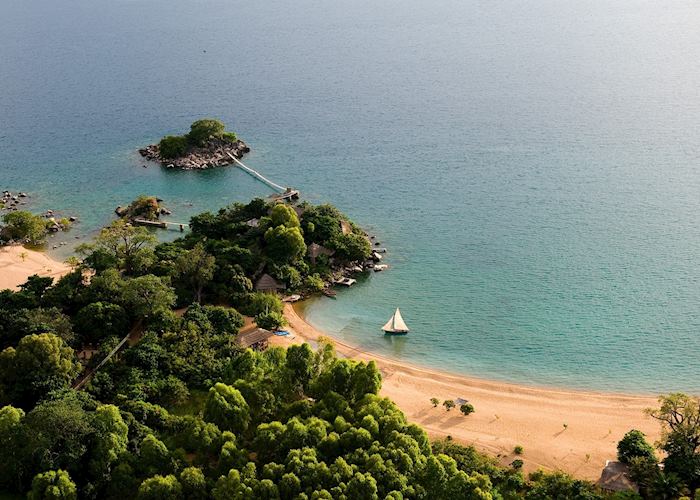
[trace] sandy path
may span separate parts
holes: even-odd
[[[517,458],[523,459],[527,471],[542,468],[565,471],[578,477],[597,480],[606,460],[615,459],[617,442],[629,429],[636,428],[646,433],[651,442],[659,437],[659,424],[643,414],[643,409],[658,405],[655,397],[586,392],[551,388],[536,388],[454,375],[417,367],[360,350],[334,339],[338,353],[355,359],[376,361],[383,375],[382,394],[394,400],[410,420],[422,426],[434,437],[450,435],[458,441],[472,445],[492,455],[498,456],[504,465]],[[297,336],[292,342],[315,340],[325,335],[306,322],[288,303],[284,308],[290,331]],[[429,401],[433,396],[441,400],[461,397],[468,400],[475,406],[476,412],[466,418],[456,410],[446,412],[443,407],[433,408]],[[524,447],[524,454],[518,457],[512,453],[516,444]],[[277,336],[275,344],[284,342]]]
[[[34,274],[59,278],[71,271],[70,267],[63,263],[54,260],[44,253],[27,249],[18,245],[16,246],[4,246],[0,247],[0,290],[9,289],[17,290],[19,285],[24,283],[28,277]]]

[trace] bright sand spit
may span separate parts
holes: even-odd
[[[456,441],[471,445],[493,456],[501,454],[501,463],[508,464],[516,458],[524,460],[526,472],[541,468],[566,471],[576,477],[594,480],[598,479],[606,460],[616,459],[616,444],[632,427],[643,431],[651,442],[659,438],[659,424],[642,412],[645,408],[657,406],[656,397],[586,392],[562,389],[529,387],[456,375],[421,368],[363,351],[334,339],[337,352],[355,360],[375,360],[383,376],[381,394],[395,401],[410,421],[419,424],[433,437],[452,436]],[[289,323],[288,330],[297,336],[292,342],[314,341],[325,335],[306,322],[290,304],[285,304],[285,315]],[[475,406],[476,412],[466,418],[456,408],[448,412],[441,406],[434,409],[430,401],[433,396],[441,400],[463,397]],[[524,453],[517,457],[513,452],[515,445],[523,445]],[[274,337],[273,344],[285,344],[284,337]]]
[[[70,272],[70,267],[63,263],[54,260],[44,253],[38,251],[30,250],[18,245],[0,247],[0,290],[9,289],[17,290],[19,285],[23,284],[29,276],[36,274],[41,276],[58,278]]]

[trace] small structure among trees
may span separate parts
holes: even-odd
[[[275,293],[286,289],[286,285],[276,280],[271,276],[269,274],[265,273],[256,281],[255,286],[255,290],[260,292]]]
[[[608,460],[603,470],[600,478],[596,483],[602,490],[613,493],[618,492],[631,491],[638,492],[638,486],[630,479],[628,466],[624,463],[617,461],[612,461]]]
[[[240,333],[236,338],[236,344],[243,349],[248,348],[259,351],[263,350],[267,348],[268,339],[273,336],[273,332],[269,330],[261,328],[257,328],[245,333]]]
[[[307,248],[307,254],[314,265],[316,264],[316,260],[320,255],[324,255],[328,257],[332,257],[334,255],[335,251],[327,248],[323,246],[316,243],[311,243]]]

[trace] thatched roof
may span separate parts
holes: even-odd
[[[627,465],[621,462],[615,461],[607,461],[600,478],[597,482],[598,485],[601,489],[614,492],[627,491],[638,491],[638,487],[629,478]]]
[[[352,227],[349,222],[348,222],[344,220],[340,220],[340,225],[342,234],[345,235],[352,233]]]
[[[265,272],[258,280],[255,285],[255,289],[258,291],[275,291],[282,290],[286,289],[286,285],[277,281],[273,277],[266,273]]]
[[[331,256],[335,253],[334,251],[316,243],[311,243],[307,249],[307,253],[313,261],[320,255],[324,255]]]
[[[270,338],[274,333],[270,331],[265,329],[259,328],[255,329],[245,333],[239,334],[236,339],[236,343],[243,348],[247,348],[251,346],[260,342],[265,341]]]

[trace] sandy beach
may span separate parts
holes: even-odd
[[[578,477],[594,480],[598,478],[606,460],[615,459],[617,442],[628,430],[635,428],[645,432],[651,442],[659,437],[659,425],[643,413],[644,408],[656,406],[657,402],[655,397],[588,392],[553,388],[530,387],[457,375],[419,367],[360,350],[333,338],[338,354],[354,359],[375,361],[383,374],[381,394],[394,400],[410,420],[422,426],[433,437],[451,436],[461,443],[470,444],[508,464],[517,457],[524,460],[526,472],[541,468],[551,470],[562,470]],[[67,265],[53,260],[46,254],[16,246],[0,247],[0,289],[15,289],[33,274],[58,278],[71,270]],[[284,313],[289,323],[288,329],[295,338],[273,337],[270,344],[283,346],[329,337],[305,321],[291,304],[286,304]],[[441,400],[463,398],[475,405],[476,413],[465,417],[456,409],[448,412],[441,406],[434,408],[430,402],[432,396]],[[512,452],[516,444],[524,447],[524,453],[518,457]],[[243,330],[253,326],[249,321]]]
[[[643,409],[658,405],[655,397],[587,392],[553,388],[531,387],[467,377],[421,368],[363,351],[334,339],[337,352],[352,359],[376,361],[383,375],[381,394],[395,401],[409,420],[423,426],[432,437],[451,436],[461,443],[470,444],[508,464],[516,458],[523,459],[526,472],[540,468],[565,471],[579,478],[597,480],[607,460],[615,460],[617,443],[628,430],[635,428],[647,433],[650,442],[659,438],[659,424],[645,415]],[[289,324],[288,330],[296,336],[292,341],[276,336],[272,342],[281,345],[309,340],[314,341],[325,335],[306,322],[289,303],[284,311]],[[440,406],[435,409],[429,401],[433,397],[443,400],[461,397],[474,405],[476,410],[471,416],[463,416],[456,408],[449,412]],[[516,444],[524,447],[524,453],[518,457],[512,452]]]
[[[50,276],[57,279],[70,272],[70,267],[63,263],[53,260],[46,254],[42,252],[27,249],[18,245],[0,247],[0,290],[7,289],[17,290],[19,285],[25,282],[28,277],[35,274],[46,277]]]

